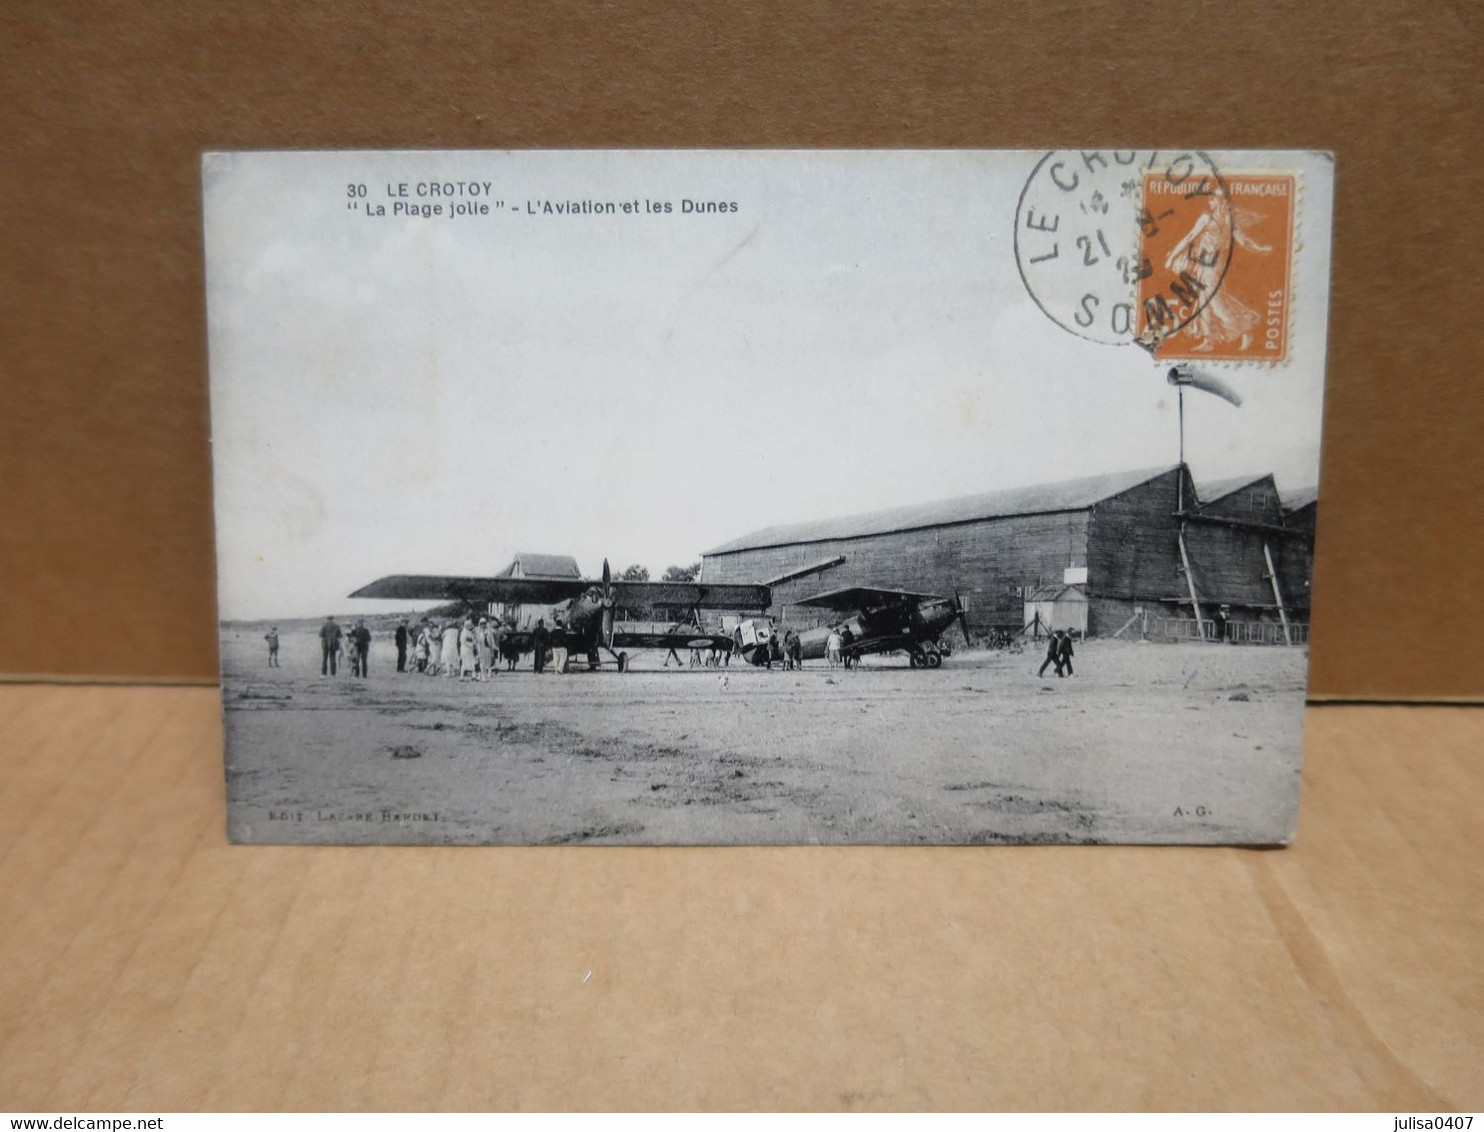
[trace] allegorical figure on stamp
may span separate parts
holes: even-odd
[[[1191,352],[1210,352],[1217,344],[1241,339],[1240,348],[1244,350],[1250,345],[1251,334],[1261,322],[1259,313],[1237,298],[1217,288],[1224,274],[1221,257],[1229,242],[1233,242],[1251,252],[1262,254],[1272,251],[1270,246],[1257,243],[1243,233],[1243,229],[1261,221],[1261,215],[1242,209],[1233,209],[1225,194],[1212,194],[1207,199],[1207,210],[1199,216],[1189,232],[1172,248],[1165,261],[1165,267],[1178,274],[1187,274],[1197,283],[1200,295],[1210,296],[1186,329],[1198,341],[1190,347]]]

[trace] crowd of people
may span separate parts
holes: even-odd
[[[466,617],[441,621],[424,618],[415,626],[403,618],[393,633],[397,672],[468,681],[490,680],[502,669],[515,670],[521,654],[513,633],[499,617]],[[346,631],[330,615],[318,630],[322,653],[321,677],[333,677],[344,663],[354,678],[368,677],[372,635],[362,618]],[[754,662],[770,669],[777,663],[786,671],[802,668],[802,643],[797,631],[789,628],[771,633],[754,654]],[[830,668],[859,668],[860,654],[849,624],[832,628],[826,642],[826,659]],[[1056,630],[1050,635],[1046,656],[1036,675],[1044,677],[1047,667],[1054,667],[1057,677],[1073,676],[1073,635],[1065,630]],[[540,619],[529,635],[536,673],[543,672],[549,651],[550,631]],[[722,667],[730,664],[729,649],[691,649],[691,667]],[[266,635],[269,667],[279,667],[280,641],[276,625]],[[682,662],[673,647],[664,665]],[[736,634],[736,650],[742,647],[740,627]]]
[[[853,649],[855,635],[848,624],[833,629],[826,640],[826,659],[831,668],[842,667],[846,668],[859,667],[860,654]]]
[[[769,634],[766,641],[759,643],[755,655],[756,663],[771,670],[775,664],[779,664],[785,670],[796,670],[802,668],[802,643],[798,634],[791,628],[787,628],[781,633],[774,631]],[[736,639],[740,648],[740,628]]]
[[[515,668],[521,654],[500,618],[468,616],[439,622],[426,617],[414,627],[407,618],[400,621],[393,634],[397,672],[470,681],[492,679],[503,664],[508,671]],[[344,665],[354,678],[368,677],[372,635],[364,620],[359,618],[349,630],[343,629],[333,616],[326,617],[318,632],[321,648],[321,677],[334,677]],[[276,625],[266,635],[270,667],[279,667],[280,640]],[[540,621],[533,635],[539,645],[536,669],[541,672],[545,641],[550,635]]]

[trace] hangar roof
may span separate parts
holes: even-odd
[[[1271,473],[1261,473],[1233,477],[1197,484],[1197,496],[1200,504],[1209,504],[1215,502],[1244,488],[1271,478]]]
[[[1004,490],[817,521],[772,526],[751,533],[703,552],[703,557],[765,547],[852,538],[1001,517],[1083,510],[1178,469],[1176,464],[1059,482]]]
[[[1310,486],[1280,493],[1282,508],[1286,513],[1298,510],[1317,502],[1317,486]]]

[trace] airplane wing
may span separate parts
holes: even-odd
[[[849,612],[881,608],[887,606],[939,599],[941,595],[864,586],[853,586],[830,591],[787,603],[791,605],[820,607],[837,612]]]
[[[620,630],[614,632],[613,649],[663,649],[718,648],[730,651],[734,644],[733,639],[725,634],[713,634],[693,629],[688,631],[683,628],[675,631],[665,632],[628,632]]]
[[[596,583],[580,579],[558,579],[424,575],[394,575],[381,578],[350,594],[350,598],[371,598],[405,600],[460,600],[479,605],[491,602],[553,604],[578,596]]]
[[[690,582],[638,582],[613,580],[614,602],[620,609],[647,606],[664,606],[713,609],[761,610],[771,605],[771,594],[768,586],[747,584],[713,584]]]

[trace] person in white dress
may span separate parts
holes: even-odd
[[[460,629],[457,623],[449,620],[444,627],[441,646],[443,675],[447,678],[452,678],[458,675],[460,665],[459,648]]]
[[[495,673],[498,659],[493,630],[488,618],[481,618],[476,633],[476,643],[479,666],[476,679],[485,680],[492,678]]]
[[[459,635],[459,680],[468,682],[474,678],[476,666],[477,636],[471,620],[466,617],[462,624]]]

